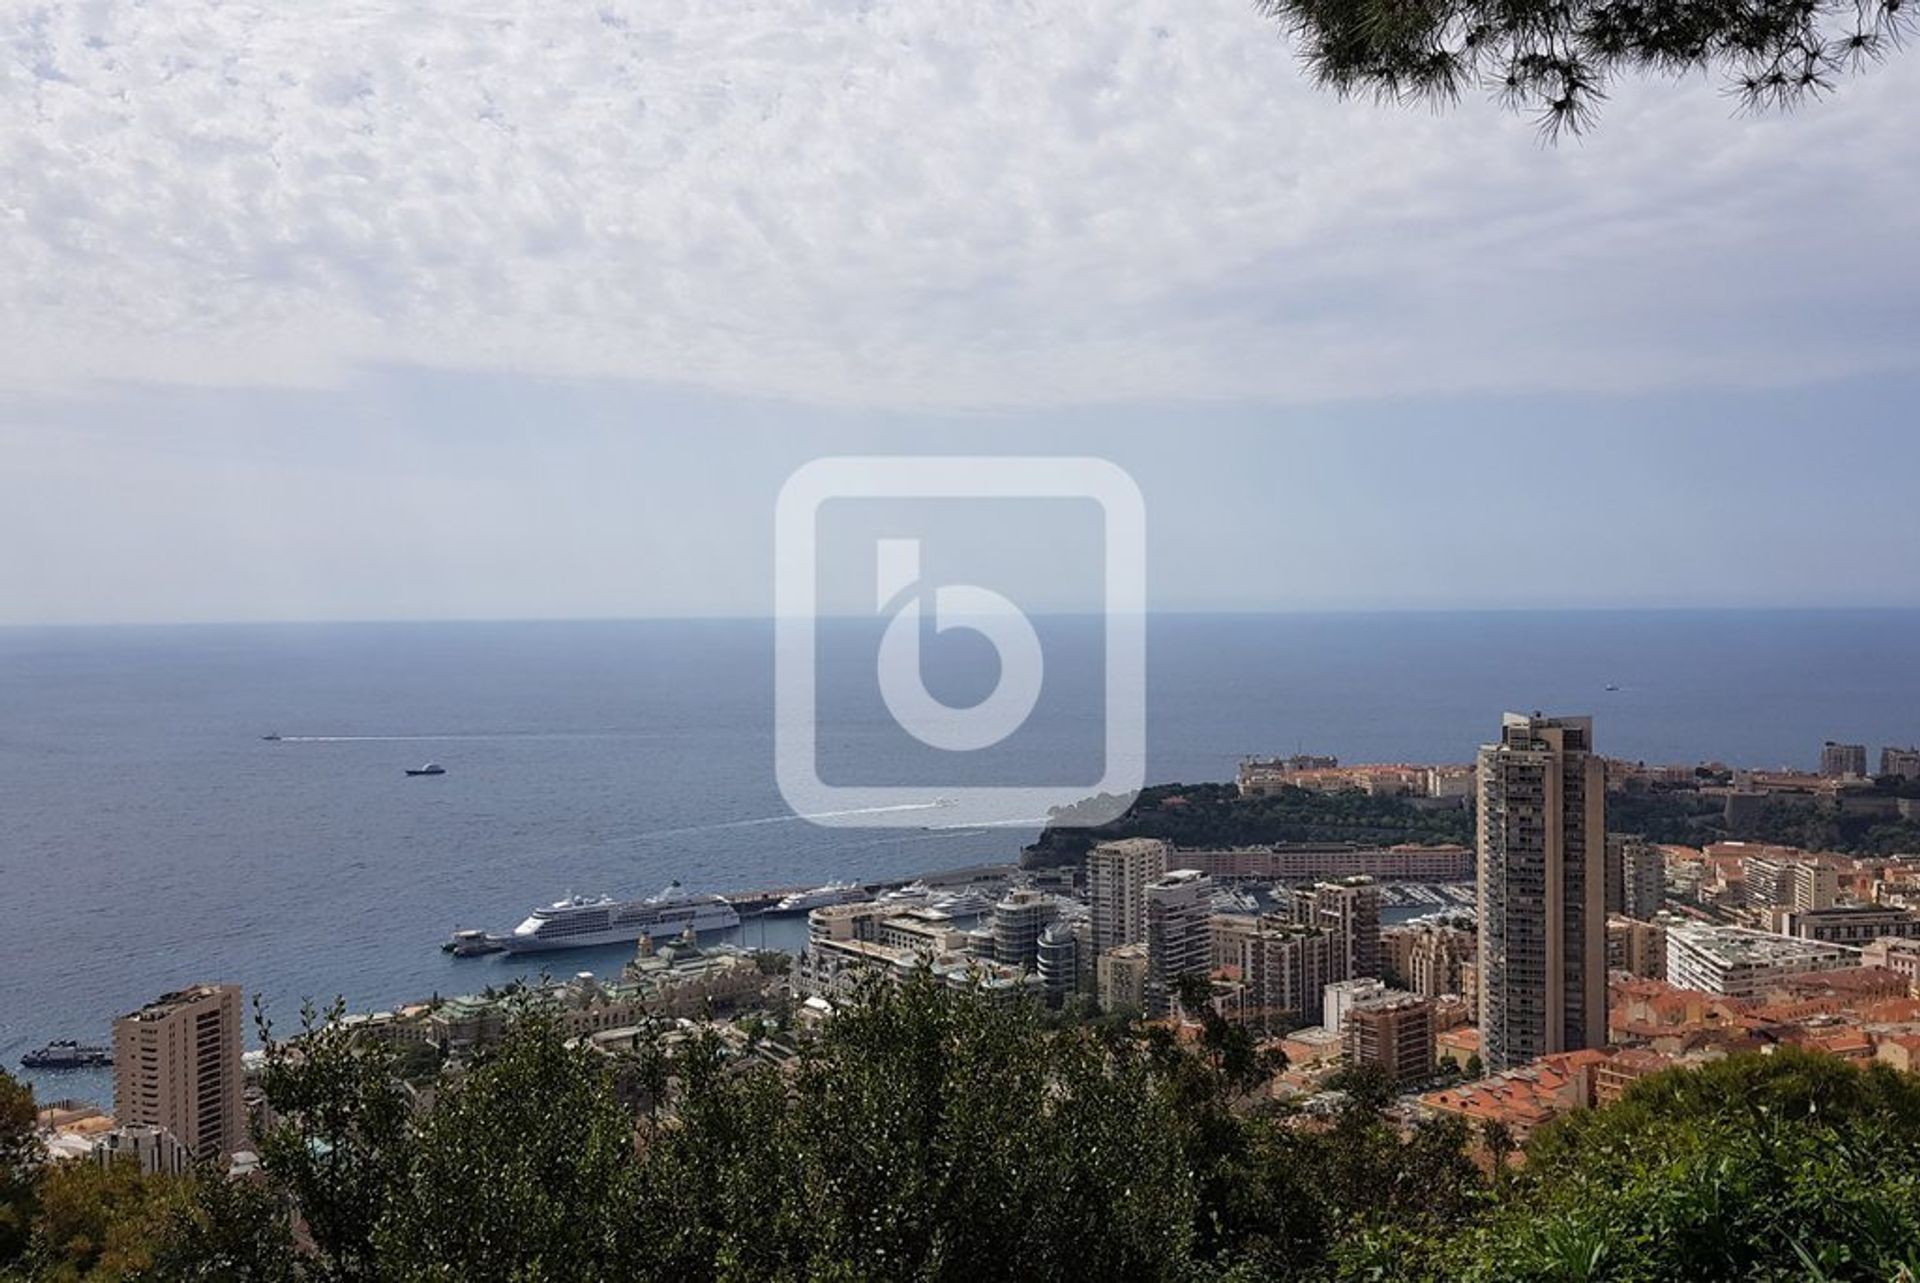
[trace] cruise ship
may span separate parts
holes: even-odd
[[[778,914],[804,912],[815,908],[867,899],[867,893],[857,884],[850,882],[831,882],[823,886],[787,895],[769,911]]]
[[[729,930],[739,925],[739,916],[732,904],[717,894],[685,892],[676,881],[658,896],[619,902],[609,896],[570,896],[533,912],[510,933],[491,938],[511,954],[635,942],[643,935],[656,939],[680,936],[690,928],[696,933]]]

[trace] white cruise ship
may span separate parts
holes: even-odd
[[[787,895],[774,906],[771,912],[781,914],[808,911],[815,908],[867,899],[867,892],[853,882],[831,882],[823,886]]]
[[[491,938],[511,953],[521,953],[635,942],[643,935],[656,939],[678,937],[690,927],[697,933],[726,930],[739,926],[739,915],[729,902],[717,894],[686,893],[676,881],[658,896],[619,902],[608,896],[571,896],[546,907],[538,908],[508,934]]]

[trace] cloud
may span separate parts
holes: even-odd
[[[1543,150],[1528,123],[1476,102],[1445,116],[1331,99],[1306,84],[1289,49],[1243,0],[763,0],[573,6],[510,0],[432,7],[396,0],[274,4],[55,0],[29,10],[0,45],[0,386],[35,391],[110,380],[331,385],[368,363],[645,380],[828,404],[963,407],[1201,398],[1306,401],[1386,394],[1768,385],[1912,368],[1920,137],[1903,122],[1918,75],[1902,57],[1791,118],[1742,118],[1713,84],[1623,86],[1591,140]]]

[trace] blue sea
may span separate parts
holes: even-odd
[[[721,890],[892,876],[1014,858],[1032,830],[932,828],[915,812],[894,830],[824,828],[793,815],[779,797],[772,766],[772,625],[757,620],[11,629],[0,640],[0,1063],[54,1036],[107,1041],[112,1017],[169,988],[203,979],[240,982],[286,1024],[306,997],[367,1007],[473,990],[523,971],[617,970],[625,947],[526,962],[451,959],[437,947],[455,925],[502,929],[568,889],[642,895],[670,882]],[[1593,714],[1602,751],[1635,759],[1811,766],[1823,739],[1905,744],[1920,740],[1920,611],[1456,613],[1153,617],[1148,624],[1148,778],[1223,781],[1245,753],[1332,752],[1347,760],[1467,761],[1507,709]],[[1099,689],[1099,621],[1041,620],[1051,692],[1019,735],[958,771],[906,742],[873,693],[870,629],[851,622],[826,626],[819,669],[823,769],[836,782],[945,784],[1098,777],[1099,720],[1078,696]],[[953,704],[984,695],[998,669],[960,637],[928,655],[929,687]],[[106,1074],[30,1074],[41,1096],[106,1097]],[[433,759],[448,767],[441,778],[407,779],[403,769]],[[796,925],[773,923],[769,943],[790,943]]]

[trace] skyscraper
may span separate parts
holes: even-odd
[[[165,1128],[199,1160],[228,1154],[243,1147],[245,1132],[243,1107],[241,990],[238,986],[204,984],[165,995],[114,1023],[115,1116],[122,1125],[146,1125]]]
[[[1213,881],[1197,870],[1185,869],[1172,871],[1144,888],[1148,966],[1145,998],[1147,1015],[1158,1019],[1173,1013],[1178,1001],[1178,981],[1187,975],[1206,976],[1210,970],[1212,943],[1211,928]]]
[[[1479,1002],[1483,1059],[1490,1070],[1499,1071],[1547,1054],[1606,1044],[1606,1015],[1604,766],[1593,752],[1591,717],[1550,717],[1505,714],[1500,742],[1482,747],[1478,759]]]
[[[1144,941],[1146,926],[1144,891],[1147,884],[1166,874],[1170,844],[1156,839],[1136,838],[1098,844],[1088,853],[1088,885],[1093,924],[1093,944],[1096,954],[1104,953],[1120,945]]]

